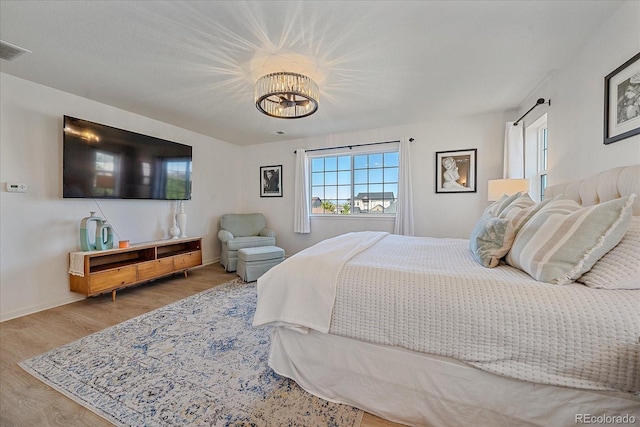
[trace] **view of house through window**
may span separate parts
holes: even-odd
[[[395,214],[398,190],[398,180],[399,158],[398,151],[392,152],[326,156],[310,158],[311,166],[311,214]]]
[[[547,184],[548,148],[547,114],[545,114],[526,128],[525,133],[525,177],[531,180],[531,185],[530,192],[533,199],[543,200],[545,191]]]

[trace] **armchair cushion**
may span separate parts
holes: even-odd
[[[276,232],[268,228],[264,228],[260,231],[259,235],[265,237],[271,237],[275,238],[276,236]]]
[[[247,237],[237,237],[227,242],[227,249],[230,251],[236,251],[240,249],[253,247],[270,246],[275,246],[275,237],[257,236],[249,236]]]
[[[266,227],[266,222],[264,216],[260,213],[253,213],[251,214],[226,214],[221,217],[221,229],[228,231],[234,235],[234,237],[239,237],[256,236],[260,234],[261,230]]]

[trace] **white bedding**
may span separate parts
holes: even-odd
[[[358,253],[343,251],[341,261],[336,263],[305,260],[306,266],[297,265],[297,254],[288,259],[258,281],[259,296],[257,313],[269,312],[268,316],[256,316],[254,324],[282,324],[315,328],[305,317],[307,312],[318,310],[318,293],[323,294],[322,301],[332,301],[335,292],[335,304],[322,305],[320,318],[331,318],[329,333],[374,343],[398,346],[411,350],[453,358],[486,371],[513,378],[540,383],[599,390],[640,391],[640,292],[634,291],[591,289],[579,284],[560,286],[536,282],[523,272],[508,266],[487,269],[474,262],[470,254],[467,240],[423,238],[383,235],[376,243]],[[311,279],[320,271],[316,267],[322,265],[322,276],[332,276],[325,268],[334,263],[337,280],[332,286]],[[290,293],[297,296],[288,305],[277,301]],[[330,240],[323,242],[325,249],[332,244]],[[292,276],[286,272],[291,269],[298,272]]]
[[[339,273],[346,262],[387,235],[389,233],[368,231],[356,233],[347,233],[319,243],[296,254],[293,261],[288,262],[285,267],[276,266],[259,278],[257,286],[258,297],[261,302],[257,307],[253,322],[254,325],[286,326],[304,332],[311,328],[325,333],[329,330],[336,291],[337,279]],[[300,286],[300,278],[304,278],[304,286]]]

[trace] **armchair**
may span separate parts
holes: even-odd
[[[228,272],[236,271],[238,262],[238,250],[245,248],[264,246],[275,246],[276,240],[276,235],[275,231],[266,228],[266,222],[263,214],[259,213],[253,213],[249,214],[225,214],[221,217],[218,237],[222,245],[220,261]]]

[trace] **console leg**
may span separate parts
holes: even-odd
[[[112,293],[112,301],[115,302],[116,298],[116,290],[112,290],[111,295]]]

